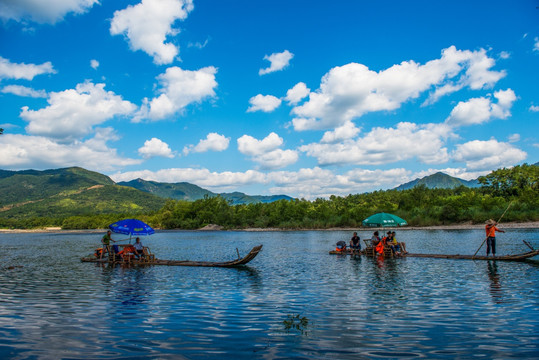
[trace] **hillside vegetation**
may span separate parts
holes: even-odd
[[[154,226],[169,229],[196,229],[209,224],[216,224],[229,228],[266,227],[289,229],[323,229],[335,227],[359,227],[363,219],[377,212],[386,212],[393,213],[407,220],[410,226],[440,225],[466,222],[481,223],[490,218],[498,219],[507,207],[512,204],[503,221],[539,221],[539,167],[524,165],[508,169],[501,169],[477,180],[481,183],[481,188],[470,188],[463,186],[447,189],[430,189],[423,185],[401,191],[396,190],[376,191],[371,193],[351,195],[344,197],[333,196],[328,199],[318,199],[311,201],[296,199],[291,201],[283,200],[265,204],[259,203],[230,206],[224,198],[207,198],[193,202],[169,200],[164,207],[149,219]]]
[[[163,207],[166,201],[162,198],[127,187],[117,185],[107,176],[80,168],[68,168],[55,170],[37,171],[32,170],[19,172],[0,171],[0,227],[17,228],[29,228],[43,226],[61,226],[67,218],[74,216],[87,216],[91,217],[97,214],[115,214],[118,218],[125,214],[144,214],[153,213]]]
[[[472,188],[462,185],[455,188],[428,188],[423,184],[407,190],[390,190],[321,199],[310,201],[304,199],[280,200],[267,203],[262,202],[233,205],[231,201],[220,196],[207,196],[195,201],[166,199],[129,187],[114,185],[108,177],[74,168],[84,178],[79,182],[58,179],[52,171],[50,179],[44,183],[52,195],[39,197],[31,186],[33,180],[26,179],[24,185],[30,189],[23,202],[7,204],[3,195],[1,200],[4,207],[0,213],[0,227],[23,228],[49,226],[61,226],[66,229],[79,229],[102,228],[119,219],[129,217],[137,217],[155,227],[165,229],[197,229],[209,224],[217,224],[228,229],[259,228],[308,229],[323,229],[337,227],[359,227],[363,219],[377,212],[391,212],[405,219],[413,226],[443,225],[467,222],[482,223],[489,218],[498,219],[510,203],[511,205],[503,221],[539,221],[539,167],[527,164],[509,169],[500,169],[478,179],[480,188]],[[67,185],[63,191],[54,193],[52,186],[61,180]],[[9,176],[0,175],[0,188]]]

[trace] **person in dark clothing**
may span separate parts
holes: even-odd
[[[350,241],[350,248],[352,253],[357,252],[358,254],[361,250],[360,238],[357,234],[357,232],[355,232],[354,231],[353,236]]]

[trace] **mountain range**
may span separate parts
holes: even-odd
[[[401,185],[395,188],[397,190],[405,190],[413,188],[417,186],[425,185],[426,187],[431,189],[438,188],[455,188],[460,186],[464,186],[472,188],[481,187],[477,179],[468,181],[451,176],[441,172],[437,172],[437,173],[421,178],[416,179],[412,181]]]
[[[41,171],[31,170],[16,171],[0,170],[0,218],[64,217],[80,215],[111,213],[145,213],[160,210],[168,199],[194,201],[206,197],[212,197],[220,195],[234,205],[262,202],[270,202],[283,199],[289,200],[293,198],[285,195],[265,196],[252,196],[239,192],[217,194],[189,183],[162,183],[138,179],[133,181],[116,183],[105,175],[78,167],[55,169]]]
[[[291,200],[292,198],[286,195],[276,195],[270,196],[256,195],[252,196],[240,192],[224,193],[215,193],[200,187],[196,185],[185,182],[175,183],[163,183],[152,181],[148,181],[141,179],[137,179],[127,182],[119,182],[118,185],[131,187],[164,198],[192,201],[202,199],[206,196],[211,197],[220,196],[227,200],[233,205],[255,203],[266,203],[284,199],[285,200]]]
[[[292,200],[291,196],[283,195],[266,196],[258,195],[248,195],[240,192],[216,193],[187,182],[171,183],[163,183],[138,179],[127,182],[116,183],[105,175],[77,167],[41,171],[33,170],[14,171],[0,170],[0,217],[9,218],[21,217],[25,218],[38,217],[66,217],[76,215],[112,213],[144,213],[160,210],[168,199],[194,201],[208,197],[221,196],[234,205],[240,204],[265,203],[281,200]],[[416,186],[424,185],[428,188],[453,188],[463,185],[469,187],[480,187],[477,180],[466,181],[440,172],[403,184],[395,188],[399,190],[411,189]]]

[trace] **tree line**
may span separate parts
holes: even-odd
[[[478,179],[482,187],[470,188],[463,186],[451,189],[430,189],[423,186],[418,186],[408,190],[382,190],[369,193],[344,196],[332,196],[328,199],[319,198],[312,201],[303,199],[283,200],[267,203],[232,205],[222,197],[206,197],[198,201],[170,200],[157,212],[141,214],[124,213],[118,214],[98,214],[75,216],[64,218],[37,218],[19,220],[26,223],[18,223],[14,219],[11,227],[23,228],[27,227],[60,226],[65,229],[86,229],[105,228],[112,222],[135,215],[155,228],[166,229],[198,229],[210,224],[216,224],[228,229],[263,228],[298,229],[325,229],[339,227],[359,227],[364,219],[375,213],[388,212],[400,216],[412,226],[444,225],[467,222],[482,223],[488,218],[498,219],[511,202],[511,207],[504,217],[504,222],[515,221],[522,222],[539,220],[539,167],[526,164],[509,169],[500,169]],[[0,220],[0,227],[10,227],[5,218]]]

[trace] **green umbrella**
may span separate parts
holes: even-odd
[[[406,226],[407,222],[403,219],[395,215],[387,213],[378,213],[369,217],[362,221],[362,226],[373,227],[387,227]]]

